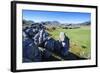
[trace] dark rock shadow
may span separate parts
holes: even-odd
[[[69,60],[86,60],[86,58],[82,58],[70,52],[65,56],[62,56],[57,54],[58,56],[62,58],[62,59],[66,61]],[[50,58],[44,58],[43,56],[42,61],[43,62],[56,61],[61,61],[61,60],[56,58],[52,56],[48,57]]]
[[[86,60],[86,58],[82,58],[70,52],[69,51],[68,55],[61,57],[65,60]]]

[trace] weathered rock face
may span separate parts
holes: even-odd
[[[69,45],[69,39],[67,36],[66,37],[64,32],[60,32],[60,41],[62,45],[62,47],[61,54],[64,56],[66,56],[68,53],[70,45],[69,47],[70,43]]]
[[[36,62],[41,61],[41,52],[38,48],[38,46],[36,46],[34,42],[30,39],[27,37],[25,39],[24,37],[23,44],[23,62],[34,62],[32,61]]]
[[[44,26],[41,24],[34,25],[36,24],[32,25],[31,27],[27,27],[23,29],[23,34],[24,32],[23,37],[23,62],[34,62],[43,61],[41,60],[45,58],[46,59],[51,57],[49,56],[53,55],[49,52],[58,53],[60,55],[64,56],[68,54],[69,46],[69,41],[68,36],[67,38],[63,32],[61,33],[60,34],[60,41],[56,40],[55,40],[48,35],[50,34],[46,32]],[[42,51],[37,47],[41,47],[45,49],[46,50]]]

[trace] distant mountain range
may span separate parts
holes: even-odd
[[[36,23],[34,21],[28,20],[24,20],[22,21],[23,25],[30,25]]]
[[[89,21],[81,23],[78,25],[91,25],[91,22]]]
[[[89,21],[84,22],[75,24],[73,23],[61,23],[57,21],[46,21],[44,22],[38,22],[39,23],[44,25],[48,25],[59,26],[63,25],[66,26],[78,26],[76,25],[81,26],[81,25],[84,26],[88,25],[86,26],[91,25],[91,22]],[[29,20],[30,21],[24,20],[23,21],[23,25],[29,25],[37,23],[37,22],[31,21]]]

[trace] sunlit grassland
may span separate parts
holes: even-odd
[[[61,32],[65,32],[66,36],[68,36],[70,40],[70,50],[69,51],[75,54],[80,57],[89,58],[91,57],[91,51],[90,53],[91,49],[91,35],[90,26],[81,26],[80,28],[74,29],[64,29],[60,27],[56,27],[56,29],[54,30],[48,31],[54,39],[58,40],[59,38],[60,31]]]

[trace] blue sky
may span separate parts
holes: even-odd
[[[28,10],[23,10],[23,19],[27,20],[31,20],[35,22],[48,21],[58,21],[62,23],[81,23],[87,21],[91,21],[91,13],[84,13],[80,12],[82,13],[78,12],[61,12],[47,11],[42,11]]]

